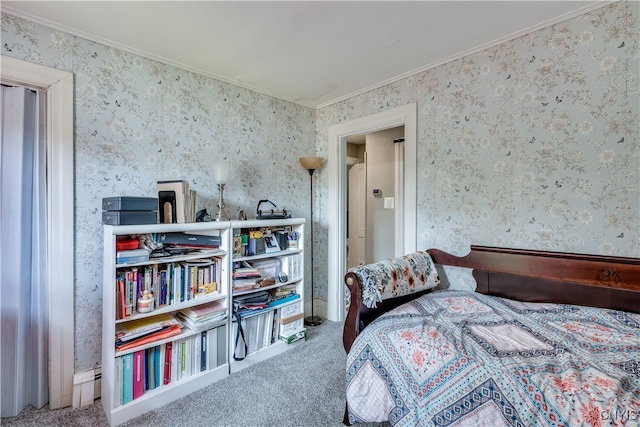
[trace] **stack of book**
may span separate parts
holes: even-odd
[[[195,222],[195,213],[196,191],[189,188],[189,182],[185,180],[171,180],[169,181],[157,181],[159,213],[160,223],[186,223]]]
[[[151,343],[176,335],[180,334],[181,330],[181,323],[170,314],[162,314],[134,320],[116,325],[116,330],[115,343],[116,351],[122,351]]]
[[[261,286],[257,283],[262,277],[258,269],[245,262],[234,263],[232,275],[232,285],[234,293],[255,289]]]
[[[224,300],[211,301],[212,302],[180,310],[177,314],[179,318],[185,326],[194,331],[203,331],[209,329],[222,320],[226,319],[226,306]]]
[[[296,284],[290,284],[288,285],[281,286],[277,288],[269,290],[271,297],[271,301],[275,301],[296,294]]]

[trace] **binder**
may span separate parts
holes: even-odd
[[[173,347],[173,342],[168,342],[165,348],[164,373],[163,384],[166,385],[171,382],[172,365]]]
[[[161,374],[164,370],[160,362],[161,356],[161,347],[156,345],[153,349],[153,360],[154,368],[153,370],[155,387],[159,387],[162,384],[161,379],[162,375]]]
[[[123,369],[122,390],[122,405],[127,404],[133,400],[133,353],[129,353],[122,356]]]
[[[133,353],[133,398],[134,400],[140,397],[144,394],[145,386],[145,350],[140,350]]]
[[[201,334],[201,344],[200,346],[201,350],[200,361],[200,365],[199,369],[202,373],[202,371],[206,371],[208,369],[207,364],[207,356],[208,351],[207,336],[207,331],[203,331]]]

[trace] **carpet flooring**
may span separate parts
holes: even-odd
[[[128,427],[149,426],[282,426],[337,427],[342,426],[345,400],[345,369],[346,357],[342,344],[342,324],[325,321],[322,325],[310,328],[306,341],[286,352],[254,365],[160,408],[142,415],[121,425]],[[5,418],[0,421],[1,426],[24,427],[62,426],[97,427],[109,426],[100,401],[96,400],[94,404],[83,408],[71,409],[49,410],[47,406],[41,409],[27,407],[17,417]]]

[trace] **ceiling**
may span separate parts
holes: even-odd
[[[605,2],[587,1],[236,1],[3,1],[0,5],[2,11],[89,39],[286,100],[315,108],[320,108],[465,55],[603,6]]]

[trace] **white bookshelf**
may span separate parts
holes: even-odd
[[[256,321],[265,323],[263,330],[259,325],[257,341],[262,343],[253,349],[249,345],[249,351],[243,360],[234,360],[234,353],[236,338],[236,320],[232,318],[230,330],[231,337],[229,359],[231,373],[237,372],[245,368],[295,347],[305,340],[301,340],[288,344],[279,339],[279,315],[285,307],[299,307],[299,312],[303,317],[304,303],[304,229],[305,219],[301,218],[284,219],[237,221],[231,221],[231,238],[246,234],[251,230],[275,231],[283,229],[288,230],[298,237],[294,245],[274,252],[253,254],[239,253],[232,253],[231,273],[235,263],[244,262],[251,263],[275,260],[279,266],[279,271],[285,272],[288,276],[286,281],[279,281],[277,276],[275,284],[251,290],[235,291],[231,279],[231,302],[236,297],[263,291],[275,290],[284,286],[295,288],[295,292],[298,298],[261,310],[256,313],[250,313],[242,316],[243,323],[254,322],[256,318],[264,317]],[[244,329],[247,341],[252,341],[251,334],[256,333],[253,329],[245,325]],[[297,273],[292,275],[291,267],[294,257],[297,267]],[[269,327],[273,327],[275,322],[277,328],[270,334],[266,333]]]
[[[149,411],[157,408],[228,376],[230,371],[228,361],[230,299],[229,284],[229,277],[230,222],[207,222],[205,223],[137,225],[118,226],[104,225],[103,303],[102,344],[102,379],[101,402],[110,425],[118,425]],[[208,331],[215,330],[217,355],[216,364],[203,371],[193,368],[188,377],[172,378],[168,384],[161,383],[154,388],[147,390],[140,396],[125,404],[121,404],[121,370],[117,366],[125,355],[169,343],[173,345],[191,337],[195,340],[201,332],[195,332],[184,326],[180,334],[122,351],[116,350],[115,342],[117,325],[162,314],[175,314],[180,310],[208,303],[214,301],[221,301],[226,307],[226,318],[210,325]],[[146,313],[134,313],[129,317],[116,320],[116,280],[118,273],[136,267],[142,270],[147,266],[156,265],[160,266],[213,257],[219,259],[218,290],[210,294],[200,295],[195,298],[167,305],[157,305],[153,311]],[[116,241],[119,236],[125,236],[174,232],[221,236],[220,249],[204,250],[194,253],[155,258],[140,262],[126,263],[116,263]]]
[[[235,340],[233,314],[233,288],[232,273],[235,262],[277,261],[279,266],[284,263],[288,275],[287,280],[260,288],[237,292],[236,296],[249,294],[260,291],[274,292],[284,286],[294,290],[299,297],[261,310],[243,318],[247,320],[261,316],[266,330],[267,321],[275,322],[279,327],[279,315],[283,310],[304,312],[304,219],[275,219],[268,220],[208,222],[181,224],[161,224],[114,226],[104,224],[103,309],[102,336],[102,379],[101,402],[110,425],[118,425],[149,411],[157,408],[226,377],[233,373],[299,345],[304,339],[288,344],[278,338],[278,330],[273,330],[268,340],[262,332],[262,345],[247,354],[243,361],[233,360]],[[192,371],[189,376],[178,378],[172,377],[168,384],[162,383],[125,404],[121,404],[121,363],[124,356],[130,353],[172,343],[176,343],[200,333],[184,327],[180,334],[126,350],[116,350],[116,329],[120,324],[163,314],[175,315],[180,310],[204,304],[212,301],[222,301],[226,306],[226,318],[210,325],[208,330],[216,329],[217,343],[217,364],[202,371]],[[134,313],[129,317],[117,319],[116,282],[118,274],[134,267],[142,269],[148,266],[173,264],[214,257],[220,260],[218,292],[204,295],[197,298],[154,307],[153,311],[146,313]],[[220,248],[193,253],[155,258],[139,262],[116,263],[116,240],[121,236],[174,232],[221,236]],[[233,237],[249,230],[286,230],[299,237],[294,245],[271,253],[233,255]],[[291,264],[295,258],[295,269]]]

